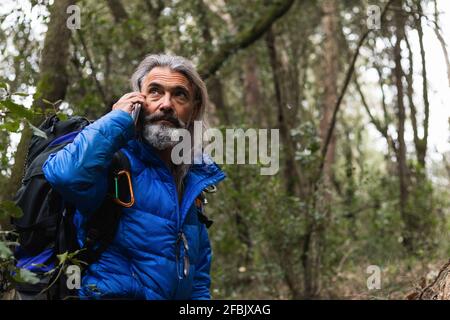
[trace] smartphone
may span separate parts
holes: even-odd
[[[136,125],[139,118],[139,116],[141,109],[142,105],[140,103],[136,103],[133,105],[133,109],[131,115],[134,121],[135,126]]]

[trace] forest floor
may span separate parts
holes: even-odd
[[[380,289],[368,289],[367,278],[371,275],[366,273],[365,268],[357,268],[339,273],[332,281],[333,285],[328,288],[328,290],[324,290],[324,296],[333,299],[361,299],[365,300],[369,299],[382,300],[407,300],[409,295],[431,284],[438,275],[442,266],[448,262],[448,259],[443,259],[430,262],[424,262],[398,261],[381,267],[381,276]]]
[[[367,272],[367,267],[371,265],[370,263],[360,262],[349,262],[341,271],[330,277],[326,284],[324,283],[321,288],[319,294],[315,299],[362,300],[405,300],[413,294],[433,283],[442,267],[450,260],[446,259],[437,259],[433,258],[432,261],[414,259],[394,260],[380,266],[380,288],[368,289],[368,278],[372,275]],[[212,294],[214,299],[275,299],[286,300],[291,299],[288,288],[283,284],[273,285],[271,290],[262,287],[258,281],[248,281],[241,279],[240,283],[235,283],[237,291],[226,292],[213,290]],[[233,287],[232,283],[227,284]]]

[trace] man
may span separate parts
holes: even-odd
[[[81,246],[86,238],[84,227],[91,213],[99,206],[107,191],[107,172],[113,156],[119,149],[128,157],[131,167],[132,184],[135,202],[130,208],[123,207],[117,232],[113,241],[96,262],[90,265],[82,280],[82,286],[79,293],[82,298],[167,299],[209,299],[211,251],[206,227],[199,219],[195,200],[204,189],[224,179],[225,175],[215,163],[173,165],[171,158],[171,151],[175,143],[172,138],[178,129],[186,129],[192,132],[194,120],[203,120],[208,102],[206,87],[191,63],[182,57],[165,55],[149,55],[142,61],[131,78],[133,91],[122,96],[113,106],[113,110],[84,129],[73,142],[57,153],[50,155],[43,168],[46,179],[68,201],[76,206],[75,222],[78,229],[78,240]],[[136,104],[141,104],[140,124],[136,128],[131,114]]]

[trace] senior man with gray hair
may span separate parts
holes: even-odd
[[[186,129],[192,132],[194,120],[203,121],[208,104],[208,94],[204,84],[191,62],[181,56],[161,55],[148,55],[140,64],[131,78],[132,92],[123,95],[113,106],[113,110],[81,131],[68,146],[49,157],[43,168],[46,178],[63,197],[75,204],[77,209],[75,220],[78,229],[78,239],[82,242],[85,236],[83,227],[89,219],[89,215],[99,206],[107,191],[107,170],[115,153],[120,150],[128,157],[131,169],[131,184],[134,191],[134,204],[130,207],[123,207],[118,228],[113,241],[96,262],[90,265],[84,274],[79,295],[83,298],[164,299],[210,299],[211,249],[201,205],[197,202],[203,190],[221,181],[225,176],[218,166],[210,161],[197,164],[174,165],[171,159],[171,150],[176,143],[172,138],[178,129]],[[136,125],[131,114],[138,103],[142,108]]]

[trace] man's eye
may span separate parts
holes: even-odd
[[[161,91],[157,88],[150,88],[149,91],[150,94],[153,95],[158,95],[160,92]]]
[[[185,92],[181,91],[177,91],[175,94],[176,96],[183,99],[187,99],[187,94]]]

